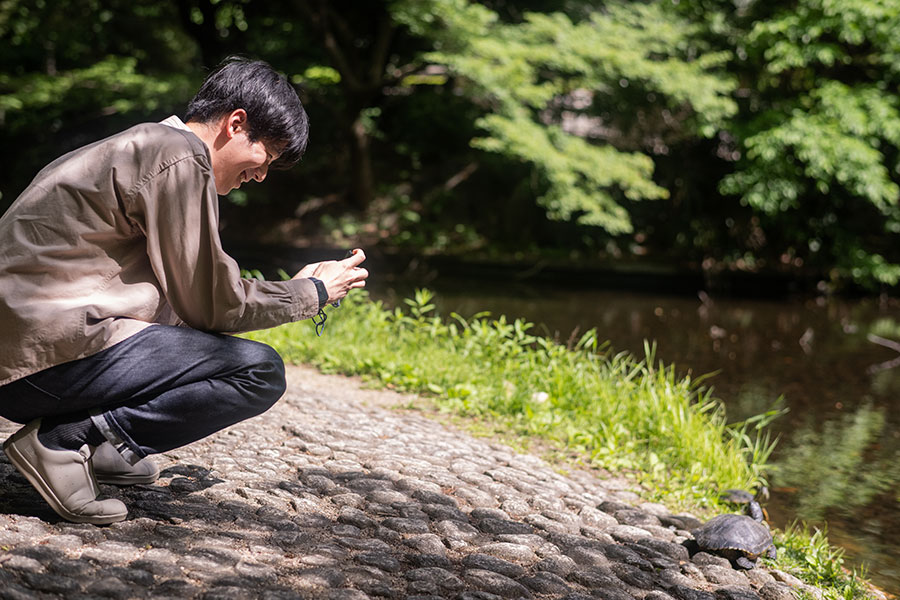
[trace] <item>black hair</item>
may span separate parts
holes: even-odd
[[[238,109],[244,109],[248,116],[248,135],[252,141],[261,141],[279,146],[282,154],[269,167],[276,169],[288,169],[299,161],[306,149],[309,132],[308,118],[296,91],[285,78],[264,61],[235,56],[230,56],[217,66],[205,79],[198,92],[188,105],[184,120],[208,124],[217,120]]]

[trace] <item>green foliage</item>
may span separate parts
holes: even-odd
[[[813,193],[830,194],[833,187],[838,195],[843,191],[851,195],[865,198],[889,219],[894,229],[898,224],[897,200],[900,196],[900,187],[893,181],[883,153],[877,148],[885,141],[894,147],[900,146],[900,114],[897,97],[887,95],[875,85],[849,87],[839,82],[831,81],[812,90],[803,102],[806,106],[792,108],[783,120],[767,114],[764,119],[779,123],[746,139],[747,157],[752,163],[749,168],[723,180],[723,190],[727,193],[743,193],[746,203],[768,213],[797,209],[801,200]]]
[[[16,77],[0,73],[0,124],[13,134],[43,126],[55,120],[73,120],[91,115],[151,111],[170,106],[173,98],[182,98],[189,95],[189,80],[185,77],[176,75],[165,79],[136,72],[137,61],[133,58],[109,56],[86,68],[52,74],[34,73]]]
[[[729,487],[751,487],[759,480],[771,447],[764,439],[764,423],[754,421],[729,428],[721,404],[690,378],[676,378],[674,368],[656,364],[653,347],[648,346],[643,361],[626,354],[611,354],[591,330],[569,348],[533,334],[531,324],[521,320],[493,319],[483,314],[466,319],[454,313],[446,322],[434,315],[433,295],[424,289],[405,301],[407,309],[386,310],[381,303],[367,302],[365,293],[351,294],[338,309],[330,309],[325,337],[317,339],[309,323],[295,323],[248,336],[272,345],[288,360],[310,362],[329,372],[361,374],[393,389],[418,392],[432,396],[442,409],[504,425],[517,434],[543,437],[606,468],[633,470],[670,503],[713,502],[719,490]]]
[[[488,136],[473,140],[473,146],[531,164],[541,177],[538,201],[552,218],[599,226],[612,233],[629,232],[632,226],[623,201],[666,198],[669,192],[652,181],[653,161],[644,153],[620,149],[626,146],[621,114],[610,114],[610,108],[633,110],[637,107],[622,100],[637,95],[656,125],[664,129],[664,116],[681,113],[679,126],[699,135],[711,135],[736,108],[728,96],[735,84],[717,72],[729,55],[722,52],[693,57],[692,26],[667,14],[656,4],[608,2],[604,12],[592,12],[587,20],[575,23],[566,14],[525,13],[523,23],[504,24],[486,7],[460,2],[420,2],[395,15],[415,33],[435,37],[437,50],[426,55],[427,60],[448,65],[462,80],[465,90],[490,110],[477,123]]]
[[[900,24],[900,5],[879,0],[802,0],[789,8],[771,8],[768,16],[754,20],[746,40],[746,68],[749,101],[743,121],[735,123],[743,138],[743,157],[734,172],[721,180],[721,192],[740,196],[742,202],[766,214],[771,229],[782,228],[787,238],[780,243],[799,244],[801,239],[818,239],[813,253],[801,252],[816,263],[831,263],[834,279],[849,279],[865,285],[896,285],[900,280],[900,254],[890,249],[897,244],[893,234],[900,232],[900,186],[898,182],[898,157],[900,153],[900,45],[895,32]]]
[[[779,562],[785,569],[794,573],[805,581],[822,589],[824,600],[853,600],[873,597],[867,588],[864,574],[854,570],[848,571],[844,569],[844,550],[830,545],[825,530],[816,529],[810,532],[808,526],[795,524],[789,527],[782,533],[775,536],[775,542],[779,552]]]
[[[0,5],[0,146],[8,160],[2,201],[11,201],[36,171],[61,153],[139,122],[180,112],[205,70],[230,52],[268,59],[300,87],[313,122],[313,138],[302,168],[280,176],[285,193],[251,187],[231,196],[232,210],[251,221],[293,219],[298,203],[314,197],[344,236],[374,235],[381,243],[434,251],[549,251],[616,259],[634,250],[662,262],[679,261],[754,271],[806,269],[838,286],[851,281],[877,291],[900,283],[900,49],[900,6],[885,0],[797,0],[789,4],[720,0],[574,2],[478,3],[471,0],[387,0],[323,3],[306,0],[272,5],[256,0],[1,0]],[[336,213],[352,199],[363,211],[349,217]],[[408,195],[408,205],[395,210],[393,195]],[[248,212],[264,200],[272,210]]]

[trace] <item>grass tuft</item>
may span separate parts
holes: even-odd
[[[455,313],[445,321],[434,314],[433,294],[421,289],[406,303],[406,310],[388,310],[379,302],[371,302],[364,293],[350,295],[339,309],[328,308],[329,317],[322,337],[316,337],[311,322],[298,322],[247,336],[274,346],[289,361],[310,363],[327,372],[361,375],[392,389],[430,395],[441,409],[460,415],[498,421],[517,435],[537,436],[583,456],[593,465],[612,470],[633,472],[657,490],[660,498],[679,503],[714,505],[720,489],[731,487],[750,488],[761,482],[766,461],[774,444],[768,439],[764,426],[774,415],[765,415],[737,424],[728,424],[723,406],[696,380],[676,377],[674,367],[656,362],[654,344],[646,344],[644,357],[639,359],[625,353],[612,354],[593,329],[567,347],[532,333],[533,325],[522,320],[493,319],[484,313],[467,320]]]

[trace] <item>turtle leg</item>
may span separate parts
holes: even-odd
[[[773,560],[777,558],[777,552],[776,548],[773,543],[767,550],[766,553],[767,558],[772,559],[774,559]]]
[[[744,569],[749,570],[755,568],[756,564],[756,560],[752,560],[745,556],[741,556],[735,559],[736,565]]]

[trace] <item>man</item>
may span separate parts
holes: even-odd
[[[288,82],[264,62],[230,58],[209,75],[188,107],[184,123],[176,117],[142,125],[66,154],[43,169],[0,220],[0,416],[26,425],[3,444],[8,458],[58,514],[69,521],[103,524],[124,520],[128,510],[118,499],[98,499],[100,484],[152,483],[159,471],[148,457],[192,442],[267,410],[285,391],[284,365],[275,351],[266,345],[227,335],[307,318],[364,284],[369,273],[358,265],[366,258],[360,249],[343,261],[328,261],[305,266],[291,281],[269,282],[241,279],[237,263],[223,252],[218,233],[217,194],[226,194],[247,181],[264,181],[269,168],[288,167],[299,161],[307,145],[308,121],[298,96]]]

